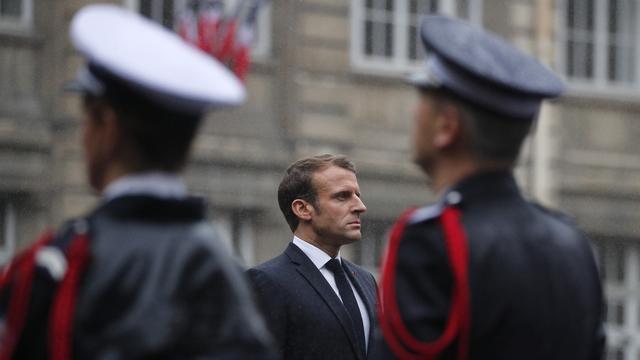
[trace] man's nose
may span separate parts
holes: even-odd
[[[356,197],[356,204],[354,208],[354,212],[361,213],[367,212],[366,211],[367,209],[360,197]]]

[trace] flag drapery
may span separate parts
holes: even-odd
[[[177,32],[184,40],[216,58],[231,69],[244,82],[250,66],[251,47],[256,35],[257,20],[261,10],[268,4],[269,0],[237,0],[232,2],[221,0],[192,0],[186,2],[184,8],[178,11]]]

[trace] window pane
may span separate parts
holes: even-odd
[[[140,0],[139,5],[139,12],[143,15],[159,23],[168,28],[172,28],[174,23],[174,0]]]
[[[566,22],[567,26],[569,29],[573,29],[576,27],[575,20],[576,16],[575,15],[576,10],[575,9],[575,0],[567,0],[566,17]]]
[[[439,0],[432,0],[428,1],[428,3],[429,6],[428,11],[430,13],[435,13],[438,11],[439,7]]]
[[[14,17],[18,18],[21,17],[22,11],[22,0],[0,0],[0,15],[4,17]]]
[[[388,9],[393,10],[393,2],[390,3],[386,0],[372,0],[366,2],[364,25],[364,55],[371,56],[388,58],[393,56],[394,15],[392,11],[388,11]]]
[[[620,283],[624,282],[625,278],[625,269],[626,265],[625,256],[625,251],[626,247],[623,243],[617,242],[612,242],[606,245],[607,249],[604,261],[605,262],[607,281],[615,283]]]
[[[385,24],[385,38],[384,42],[385,46],[385,50],[384,55],[388,57],[389,57],[393,55],[393,24],[389,23]]]
[[[609,31],[612,35],[613,34],[617,33],[619,28],[618,23],[618,13],[619,1],[615,0],[610,0],[609,3],[609,18],[608,16],[609,24]]]
[[[410,14],[418,14],[418,0],[410,0],[409,3],[409,10]]]
[[[607,58],[608,62],[607,67],[607,79],[613,82],[632,83],[635,79],[635,66],[636,58],[635,54],[636,38],[636,32],[634,31],[636,24],[635,15],[635,2],[627,0],[612,0],[609,2],[608,27],[608,41]]]
[[[365,29],[364,33],[365,35],[365,39],[364,43],[365,47],[364,51],[366,55],[372,55],[373,53],[373,22],[369,20],[365,20]]]
[[[152,0],[140,0],[139,3],[139,12],[143,15],[150,18],[152,17]]]
[[[416,26],[412,25],[409,28],[409,37],[408,41],[409,49],[409,58],[412,60],[417,60],[418,56],[418,45],[419,47],[418,40],[418,30]]]
[[[595,12],[594,8],[595,4],[594,5],[594,0],[587,0],[585,1],[586,5],[586,18],[587,20],[586,25],[586,29],[592,31],[594,30]]]
[[[456,4],[457,5],[456,12],[456,13],[458,17],[469,18],[470,16],[469,2],[475,0],[458,0]]]
[[[571,77],[575,77],[576,75],[576,69],[574,65],[575,63],[575,49],[576,43],[570,40],[568,42],[567,40],[566,53],[566,70],[567,76]]]
[[[566,22],[569,29],[575,29],[593,31],[594,27],[594,0],[567,0],[566,13]]]
[[[389,234],[389,230],[392,225],[390,221],[363,218],[363,227],[362,239],[355,248],[355,258],[361,265],[372,268],[376,268],[380,266],[380,261],[386,248],[386,244]]]
[[[625,321],[625,308],[623,304],[618,304],[616,305],[615,318],[615,324],[621,326],[623,326]]]
[[[595,66],[594,62],[595,56],[595,32],[593,31],[594,7],[593,0],[566,0],[565,17],[566,28],[565,69],[566,75],[571,78],[583,79],[588,80],[592,79],[595,73]]]
[[[162,5],[162,17],[161,22],[165,27],[172,28],[174,23],[174,1],[172,0],[164,0]]]
[[[393,11],[394,9],[394,5],[393,0],[386,0],[385,9],[388,11]]]
[[[585,47],[583,60],[585,64],[585,77],[591,79],[594,77],[594,70],[595,72],[594,61],[595,54],[594,51],[594,44],[592,43],[588,43]]]

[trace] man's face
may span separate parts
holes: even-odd
[[[314,173],[312,183],[316,193],[316,202],[313,207],[314,209],[311,220],[311,227],[317,235],[318,240],[332,246],[340,246],[360,240],[361,236],[361,230],[360,215],[367,210],[360,197],[360,191],[355,174],[348,170],[333,165],[325,169]]]
[[[433,96],[423,92],[419,92],[418,104],[415,110],[414,115],[413,132],[412,130],[413,140],[412,155],[415,163],[428,173],[432,166],[436,153],[436,149],[434,145],[434,138],[436,130],[435,125],[435,118],[438,114],[438,110],[436,102]]]

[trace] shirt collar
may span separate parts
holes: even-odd
[[[317,247],[301,239],[294,235],[293,244],[299,247],[318,269],[324,267],[326,263],[333,258]],[[336,258],[341,262],[341,258],[339,252]]]
[[[110,200],[114,198],[126,195],[151,195],[163,198],[183,198],[187,196],[186,185],[174,174],[163,172],[145,172],[143,173],[128,175],[122,177],[109,184],[102,194],[103,200]]]

